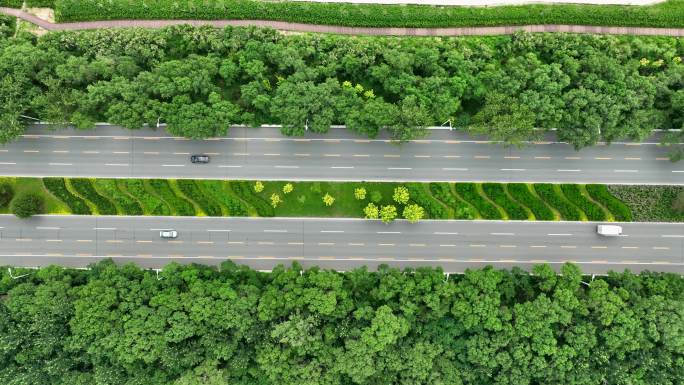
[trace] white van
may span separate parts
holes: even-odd
[[[622,227],[617,225],[598,225],[597,228],[597,232],[599,235],[606,236],[620,236],[622,233]]]

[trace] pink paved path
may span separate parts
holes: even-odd
[[[65,23],[50,23],[35,16],[17,9],[0,7],[0,13],[17,17],[37,25],[47,30],[70,30],[133,27],[156,28],[179,24],[204,25],[209,25],[217,27],[232,26],[250,26],[269,27],[280,30],[302,32],[331,33],[353,35],[384,35],[407,36],[450,36],[473,35],[492,35],[511,34],[517,31],[538,32],[559,32],[624,35],[645,35],[684,36],[684,28],[619,27],[615,27],[576,25],[536,25],[485,27],[416,28],[386,28],[350,27],[327,25],[319,25],[263,20],[111,20]]]

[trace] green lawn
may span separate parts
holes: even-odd
[[[61,22],[90,20],[125,19],[261,19],[320,24],[373,27],[444,27],[540,24],[577,24],[619,26],[684,27],[684,0],[673,0],[650,6],[578,5],[571,4],[506,6],[502,7],[456,7],[405,5],[318,3],[285,1],[222,0],[188,0],[179,2],[174,0],[150,0],[146,1],[120,0],[57,0],[56,5],[56,19]]]

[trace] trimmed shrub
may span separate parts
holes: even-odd
[[[112,179],[92,179],[93,187],[104,195],[108,197],[122,210],[122,214],[127,215],[143,215],[143,208],[139,202],[119,189],[116,180]]]
[[[221,207],[202,191],[197,184],[197,181],[189,180],[177,180],[176,183],[183,194],[188,198],[197,203],[207,216],[221,216],[222,212]]]
[[[183,216],[193,216],[196,214],[194,205],[186,199],[175,194],[167,179],[150,179],[149,182],[150,186],[158,193],[163,200],[167,202],[176,215]]]
[[[151,192],[147,190],[143,180],[139,179],[127,179],[119,186],[123,189],[127,190],[129,194],[138,200],[142,204],[145,214],[164,216],[172,215],[171,209],[167,203]]]
[[[506,187],[509,193],[516,201],[525,206],[531,211],[537,220],[554,220],[555,216],[551,209],[542,201],[532,193],[527,184],[521,183],[509,183]]]
[[[623,221],[627,222],[632,221],[632,212],[628,206],[610,193],[605,185],[595,184],[586,184],[586,189],[591,198],[608,209],[614,217],[616,221]]]
[[[106,198],[99,194],[94,188],[89,179],[81,178],[69,179],[69,182],[76,192],[84,198],[93,203],[96,207],[99,214],[104,215],[117,215],[117,210],[114,204]]]
[[[203,181],[198,181],[198,186],[203,189],[205,193],[213,197],[218,202],[224,205],[227,209],[229,216],[248,216],[248,208],[246,204],[236,197],[232,195],[232,193],[226,190],[228,182],[212,180],[205,180]]]
[[[233,192],[248,204],[255,208],[259,216],[268,217],[272,217],[276,214],[270,203],[254,193],[253,193],[249,182],[243,181],[231,181],[229,184]]]
[[[407,183],[406,186],[408,189],[412,201],[424,208],[430,219],[449,219],[449,213],[443,205],[425,191],[425,185],[420,183]]]
[[[475,207],[478,211],[483,219],[502,219],[500,211],[483,197],[478,192],[475,183],[456,183],[455,186],[456,192],[460,195],[462,199]]]
[[[37,214],[43,213],[44,207],[43,197],[35,193],[24,193],[14,198],[10,205],[10,211],[16,216],[20,218],[27,218]]]
[[[14,191],[12,185],[9,183],[0,183],[0,207],[4,207],[8,205],[11,201],[14,196]]]
[[[566,198],[572,203],[585,213],[588,220],[595,221],[605,221],[607,218],[606,212],[598,205],[583,195],[580,186],[576,184],[564,184],[560,186]]]
[[[505,211],[510,219],[519,220],[524,220],[528,219],[528,213],[521,205],[516,202],[509,199],[505,191],[505,187],[503,184],[495,183],[483,183],[482,186],[484,192],[488,197]]]
[[[534,184],[534,188],[538,195],[547,203],[558,211],[563,220],[578,221],[582,218],[580,210],[564,198],[559,191],[558,192],[553,184],[542,183],[540,184]]]
[[[91,210],[84,200],[73,194],[67,189],[65,179],[63,178],[50,177],[42,179],[43,184],[50,193],[68,206],[72,214],[83,215],[88,215],[92,214]]]

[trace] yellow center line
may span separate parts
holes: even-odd
[[[77,240],[76,242],[86,243],[89,242],[93,242],[93,240]]]

